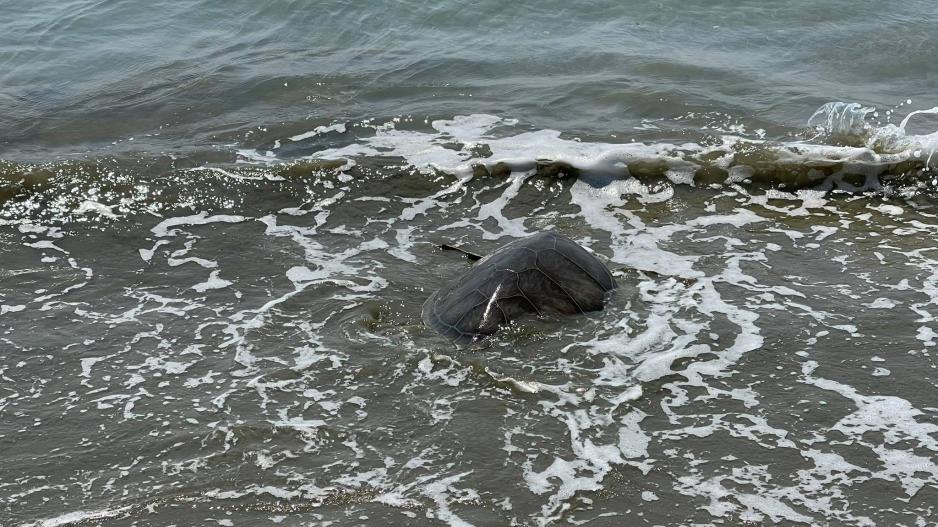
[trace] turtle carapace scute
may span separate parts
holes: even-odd
[[[423,305],[422,317],[426,325],[460,344],[469,342],[494,333],[503,325],[523,315],[570,315],[604,309],[605,295],[616,287],[615,280],[606,266],[590,252],[571,240],[553,231],[544,231],[509,243],[475,263],[466,273],[431,295]]]

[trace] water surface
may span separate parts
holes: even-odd
[[[659,2],[598,5],[400,2],[381,6],[328,2],[74,2],[0,3],[0,349],[0,523],[27,526],[102,525],[736,525],[931,525],[938,500],[938,408],[935,349],[938,296],[934,159],[935,12],[932,4]],[[450,242],[484,254],[517,237],[553,228],[593,251],[615,269],[619,286],[602,312],[562,319],[525,319],[472,349],[458,349],[422,325],[419,311],[426,297],[472,264],[437,245]]]

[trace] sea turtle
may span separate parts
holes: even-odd
[[[567,315],[603,309],[606,293],[616,287],[616,283],[607,267],[588,251],[571,240],[553,231],[544,231],[509,243],[476,262],[466,273],[431,295],[423,305],[422,316],[425,324],[458,343],[466,343],[496,332],[500,326],[524,314],[549,315]],[[466,253],[471,259],[476,255]]]

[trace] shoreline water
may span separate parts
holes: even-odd
[[[938,517],[938,285],[935,114],[931,92],[936,70],[927,45],[938,36],[925,1],[875,8],[851,2],[722,5],[709,2],[608,3],[574,11],[565,4],[402,2],[381,8],[337,2],[127,2],[68,0],[1,12],[0,131],[0,524],[39,527],[91,525],[509,525],[929,525]],[[526,317],[471,349],[455,349],[420,320],[422,302],[471,264],[437,248],[443,242],[486,254],[513,239],[551,228],[609,261],[619,285],[602,311],[563,319]]]

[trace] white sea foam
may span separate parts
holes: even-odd
[[[196,225],[203,225],[216,222],[235,223],[245,221],[244,216],[232,215],[214,215],[210,216],[205,211],[195,215],[169,218],[161,222],[152,228],[150,232],[159,237],[164,237],[172,235],[174,231],[173,227],[178,227]]]
[[[62,527],[70,525],[83,523],[89,521],[115,518],[127,514],[131,507],[124,507],[115,509],[106,509],[91,511],[79,511],[66,513],[56,517],[25,524],[22,527]]]
[[[112,210],[119,205],[112,205],[108,206],[96,201],[90,200],[84,200],[76,210],[75,214],[81,215],[93,212],[104,217],[111,219],[115,219],[120,216]]]
[[[210,290],[221,289],[232,285],[231,281],[223,279],[219,277],[219,272],[217,269],[212,271],[208,279],[204,282],[192,286],[192,289],[198,292],[204,292]]]
[[[289,140],[295,142],[302,141],[309,138],[325,134],[331,132],[342,133],[346,133],[346,124],[338,123],[327,126],[318,126],[311,131],[289,137]]]

